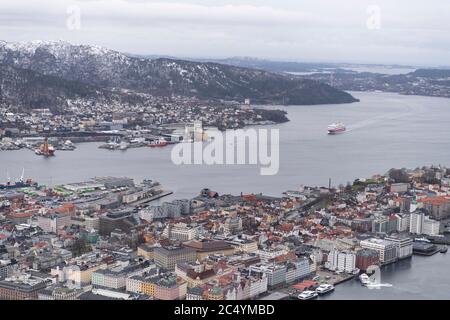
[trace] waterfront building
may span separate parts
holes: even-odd
[[[333,271],[343,272],[350,273],[354,271],[356,267],[356,256],[354,252],[348,251],[340,251],[334,248],[328,255],[326,266],[329,269]]]
[[[402,259],[407,258],[412,256],[413,250],[413,239],[410,237],[406,235],[402,234],[394,234],[390,236],[385,238],[385,240],[389,241],[397,245],[397,251],[398,259]]]
[[[422,235],[428,235],[432,236],[440,234],[440,222],[436,221],[425,215],[425,213],[421,211],[417,211],[410,214],[410,233],[415,234]]]
[[[430,236],[434,236],[439,235],[440,231],[440,222],[438,221],[436,221],[426,216],[425,218],[424,216],[423,225],[422,234]]]
[[[286,275],[287,269],[286,265],[282,264],[270,264],[272,265],[264,264],[260,264],[258,265],[254,265],[250,266],[250,274],[256,273],[260,275],[260,276],[264,275],[267,277],[267,281],[268,287],[272,288],[276,288],[281,286],[286,283]]]
[[[357,251],[356,256],[356,261],[355,266],[362,271],[367,271],[367,269],[371,266],[378,266],[380,263],[379,258],[379,254],[377,250],[367,249],[362,249]]]
[[[309,259],[307,258],[302,257],[297,259],[297,261],[292,262],[288,262],[286,265],[286,283],[293,283],[298,281],[308,276],[311,272]]]
[[[359,243],[362,248],[371,249],[378,251],[381,264],[386,264],[394,262],[397,260],[397,245],[389,241],[381,239],[375,238],[364,240]]]
[[[410,215],[410,227],[409,232],[413,234],[422,234],[423,224],[424,217],[424,213],[419,211],[415,211],[417,212],[412,212]]]
[[[135,186],[134,181],[132,178],[122,177],[98,177],[94,179],[92,179],[96,182],[101,184],[107,189],[128,188],[133,187]]]

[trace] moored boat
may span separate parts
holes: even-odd
[[[9,177],[8,180],[8,182],[3,184],[0,184],[0,190],[6,190],[23,188],[35,186],[38,184],[31,179],[24,180],[24,169],[20,178],[20,179],[14,182],[9,181]]]
[[[329,284],[322,284],[316,289],[316,293],[320,295],[324,295],[332,292],[336,289],[335,288],[333,285]]]
[[[149,147],[153,147],[151,148],[158,147],[163,147],[167,145],[168,143],[165,139],[161,138],[159,139],[154,141],[149,144]]]
[[[298,295],[298,299],[301,300],[309,300],[314,299],[318,297],[318,293],[314,292],[316,291],[311,291],[308,290],[304,291]]]
[[[370,282],[370,277],[366,274],[364,273],[359,276],[359,279],[362,285],[368,285]]]

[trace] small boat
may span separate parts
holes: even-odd
[[[359,279],[362,285],[366,285],[370,284],[370,277],[366,274],[364,273],[359,276]]]
[[[342,133],[346,131],[346,127],[344,124],[340,123],[332,123],[334,124],[330,124],[327,129],[328,130],[328,134],[332,135]]]
[[[360,273],[360,269],[356,268],[352,271],[353,276],[354,275],[358,275]]]
[[[159,139],[154,141],[149,144],[149,147],[153,147],[151,148],[158,147],[163,147],[167,145],[168,143],[165,139],[161,138]]]
[[[318,297],[318,293],[314,292],[316,291],[311,291],[308,290],[304,291],[298,295],[298,299],[301,300],[309,300],[314,299]]]
[[[119,145],[119,150],[123,151],[128,149],[129,145],[127,142],[122,141]]]
[[[425,238],[416,238],[415,237],[414,242],[427,243],[431,243],[431,241],[429,239]]]
[[[440,253],[446,253],[448,251],[448,247],[446,246],[442,246],[440,250]]]
[[[63,144],[58,147],[57,149],[63,151],[72,151],[76,149],[76,147],[70,140],[66,140]]]
[[[327,284],[322,284],[316,289],[316,293],[319,295],[324,295],[332,292],[336,289],[335,288],[333,285]]]

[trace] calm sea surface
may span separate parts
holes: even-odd
[[[12,177],[18,177],[24,167],[27,176],[42,184],[51,185],[81,181],[97,176],[129,176],[137,180],[152,179],[160,181],[166,188],[174,191],[172,198],[185,198],[194,196],[205,186],[222,193],[262,193],[279,196],[283,191],[296,189],[301,185],[327,185],[330,177],[333,185],[344,184],[357,178],[368,177],[377,173],[383,174],[393,167],[404,167],[413,168],[424,165],[439,164],[450,166],[450,99],[399,95],[387,93],[370,93],[352,92],[354,96],[360,99],[359,103],[339,105],[301,106],[276,107],[287,111],[290,122],[276,126],[266,126],[280,129],[280,170],[276,176],[260,176],[258,166],[206,166],[202,165],[176,166],[170,160],[171,148],[143,148],[124,151],[110,151],[99,149],[96,143],[79,144],[75,152],[57,152],[57,157],[45,159],[28,150],[0,152],[0,181],[5,180],[7,170]],[[379,290],[370,290],[360,286],[356,280],[339,285],[334,293],[327,299],[390,298],[424,299],[429,298],[450,299],[450,253],[426,257],[418,257],[384,268],[382,274],[382,281],[393,285]],[[338,120],[348,125],[348,133],[336,136],[328,136],[326,132],[327,125]]]
[[[382,93],[365,93],[353,92],[354,96],[360,99],[359,103],[338,105],[300,106],[276,107],[286,110],[291,121],[274,127],[280,129],[280,172],[273,176],[261,176],[258,166],[207,166],[203,165],[177,166],[170,161],[171,147],[130,149],[126,151],[111,151],[100,149],[96,143],[79,144],[75,152],[58,151],[54,158],[39,157],[29,150],[0,152],[0,181],[6,180],[6,170],[13,177],[18,177],[24,167],[27,176],[45,185],[52,185],[83,180],[96,176],[128,176],[140,180],[147,178],[158,180],[169,189],[173,190],[177,198],[192,197],[205,187],[209,187],[221,193],[260,192],[276,196],[289,189],[296,189],[301,185],[327,185],[330,177],[333,185],[344,184],[357,178],[370,176],[377,173],[383,174],[392,167],[414,167],[431,164],[441,164],[450,165],[450,99],[421,97]],[[326,135],[327,125],[340,120],[348,126],[348,132],[335,136]]]

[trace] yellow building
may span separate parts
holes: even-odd
[[[183,243],[184,247],[192,249],[196,251],[197,260],[201,261],[211,255],[218,254],[222,254],[226,256],[233,255],[235,251],[234,247],[224,241],[192,241]]]
[[[141,287],[141,292],[145,295],[153,297],[155,296],[155,284],[149,280],[146,280],[142,282]]]
[[[154,247],[152,246],[148,246],[150,245],[142,244],[144,245],[140,245],[137,250],[137,255],[140,256],[141,256],[149,260],[154,258],[154,253],[153,255]]]

